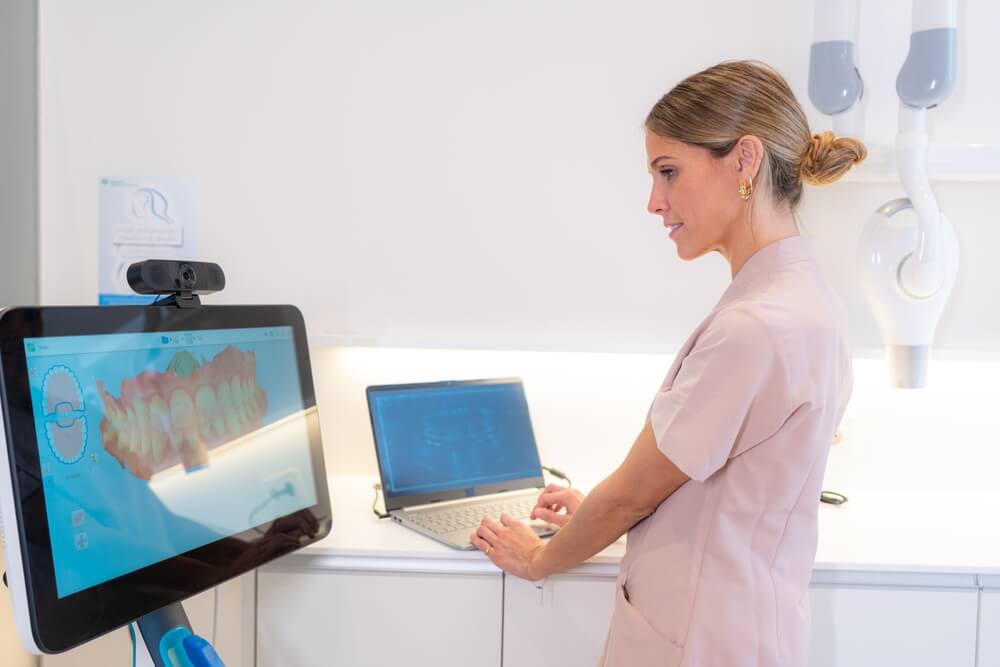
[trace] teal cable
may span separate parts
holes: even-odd
[[[132,646],[132,667],[136,667],[136,638],[132,623],[129,623],[128,628]]]

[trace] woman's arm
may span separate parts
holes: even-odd
[[[507,572],[533,581],[572,567],[599,552],[652,512],[689,478],[658,450],[651,426],[648,421],[624,461],[614,473],[604,480],[586,497],[569,522],[546,544],[522,523],[507,516],[501,517],[501,525],[486,517],[471,539],[473,544],[485,551],[492,561]]]

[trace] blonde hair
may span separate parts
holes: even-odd
[[[835,137],[832,132],[812,133],[802,109],[784,78],[771,67],[757,61],[727,61],[690,76],[675,86],[656,103],[646,118],[645,125],[653,133],[707,149],[717,158],[728,155],[742,136],[753,135],[764,145],[764,157],[754,185],[768,190],[776,203],[787,202],[793,210],[801,199],[803,183],[826,184],[836,181],[852,167],[865,159],[867,151],[863,143],[853,138]]]

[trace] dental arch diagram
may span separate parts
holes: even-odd
[[[243,352],[229,345],[209,362],[198,362],[190,352],[183,351],[176,353],[164,372],[148,370],[122,381],[118,398],[113,397],[99,379],[96,384],[106,412],[99,426],[104,449],[133,475],[146,480],[179,464],[189,471],[208,465],[210,450],[259,429],[267,409],[267,396],[257,385],[256,358],[254,352]]]

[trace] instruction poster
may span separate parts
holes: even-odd
[[[135,294],[128,285],[126,275],[128,266],[135,262],[148,259],[180,259],[197,260],[198,226],[198,188],[196,179],[189,177],[157,177],[125,178],[103,177],[100,181],[99,210],[100,229],[99,244],[99,305],[146,304],[157,298]]]

